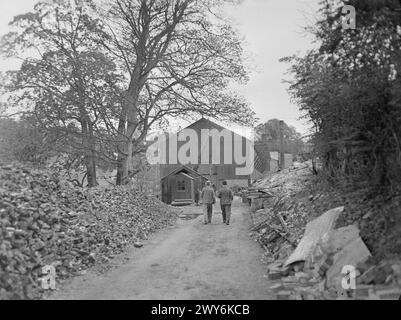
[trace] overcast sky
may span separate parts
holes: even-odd
[[[245,40],[245,47],[248,63],[253,68],[250,81],[247,85],[236,89],[247,98],[261,121],[266,121],[272,118],[281,119],[296,127],[301,133],[305,133],[308,127],[303,120],[299,120],[300,114],[296,105],[292,104],[286,90],[287,86],[281,81],[289,76],[285,74],[288,66],[279,62],[280,58],[307,50],[312,47],[311,38],[303,32],[302,28],[312,21],[317,7],[318,0],[244,0],[241,5],[228,8],[227,12],[235,19],[237,29]],[[8,22],[16,15],[30,11],[38,0],[0,0],[0,35],[8,32]],[[0,61],[0,70],[6,70],[16,66],[8,61]]]

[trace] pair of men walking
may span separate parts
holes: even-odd
[[[233,193],[228,186],[226,181],[223,181],[223,187],[217,191],[217,196],[220,200],[221,209],[222,211],[223,223],[229,225],[231,216],[231,207],[233,199]],[[212,219],[213,210],[213,206],[216,202],[216,196],[213,188],[211,187],[211,183],[208,181],[205,188],[203,188],[201,195],[202,201],[204,208],[204,224],[210,224]]]

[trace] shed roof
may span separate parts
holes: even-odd
[[[165,176],[160,179],[163,180],[172,175],[174,175],[182,172],[183,171],[188,174],[198,177],[202,177],[206,179],[208,179],[194,170],[187,166],[184,165],[178,168],[177,168]]]
[[[183,172],[179,172],[178,174],[179,174],[186,177],[191,180],[193,180],[195,179],[191,176]]]

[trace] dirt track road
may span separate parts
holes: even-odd
[[[260,261],[261,253],[261,247],[249,238],[249,219],[248,208],[236,200],[234,204],[232,222],[230,226],[223,225],[221,221],[221,212],[216,205],[212,225],[203,225],[202,216],[195,220],[178,222],[176,226],[153,235],[140,249],[131,249],[126,255],[126,261],[107,273],[101,275],[91,272],[74,279],[52,295],[51,299],[153,299],[161,300],[170,299],[206,299],[210,300],[217,299],[267,299],[272,298],[269,288],[272,284],[264,277],[265,268]],[[201,207],[190,207],[183,212],[196,211],[201,212]]]

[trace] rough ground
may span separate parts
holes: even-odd
[[[265,277],[265,268],[260,260],[263,251],[258,244],[252,241],[249,236],[249,207],[240,203],[237,198],[233,206],[233,214],[231,226],[222,225],[220,211],[216,205],[212,225],[203,225],[201,216],[194,220],[182,221],[171,228],[154,235],[140,249],[134,248],[127,253],[125,262],[120,262],[118,266],[111,271],[101,275],[92,270],[87,274],[74,279],[55,292],[50,298],[55,299],[192,299],[272,299],[274,295],[268,290],[272,284]],[[201,213],[201,207],[193,208],[183,208],[184,213]]]
[[[70,183],[60,171],[18,163],[0,164],[0,300],[33,299],[41,299],[43,294],[42,281],[42,268],[50,265],[54,266],[59,281],[65,280],[83,272],[95,265],[105,265],[117,255],[125,251],[130,245],[146,238],[153,233],[173,224],[177,218],[177,212],[150,195],[140,192],[132,185],[115,187],[79,188]]]

